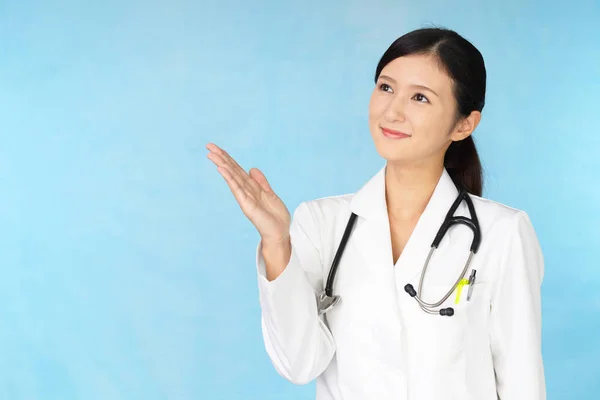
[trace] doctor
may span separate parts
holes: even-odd
[[[369,128],[377,151],[387,162],[357,193],[305,201],[296,208],[293,218],[258,168],[245,172],[225,151],[210,143],[208,157],[215,163],[244,212],[262,236],[257,252],[258,277],[264,341],[269,356],[280,375],[299,385],[317,379],[317,400],[497,400],[545,400],[545,382],[541,348],[540,287],[543,275],[543,258],[536,235],[527,213],[480,197],[482,193],[482,170],[472,135],[479,123],[485,99],[486,72],[482,55],[472,44],[453,31],[442,29],[419,29],[397,39],[383,55],[377,67],[369,111]],[[459,217],[458,223],[439,230],[453,216]],[[329,272],[335,264],[336,272],[328,285]]]

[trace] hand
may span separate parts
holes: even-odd
[[[283,243],[289,240],[289,232],[291,217],[287,208],[280,198],[275,194],[264,175],[260,170],[253,168],[248,173],[225,151],[214,144],[210,143],[205,147],[209,150],[208,158],[217,166],[218,172],[222,175],[243,212],[259,232],[264,243]]]

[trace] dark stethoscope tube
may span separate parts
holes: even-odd
[[[474,236],[471,244],[469,257],[461,275],[454,285],[444,298],[440,301],[432,304],[426,303],[420,299],[412,284],[407,284],[404,289],[409,295],[417,300],[423,310],[429,313],[433,313],[445,316],[453,316],[454,310],[450,307],[434,311],[430,309],[438,306],[449,297],[465,274],[471,261],[473,255],[478,251],[481,241],[481,233],[479,223],[475,209],[471,199],[466,190],[460,189],[459,194],[449,210],[432,243],[430,252],[421,274],[420,291],[422,290],[423,277],[433,252],[439,245],[450,227],[457,224],[462,224],[468,227],[472,230]],[[341,259],[357,218],[356,213],[351,213],[341,241],[336,253],[329,272],[324,293],[321,294],[320,302],[324,302],[325,298],[333,299],[333,301],[329,301],[329,308],[334,305],[339,301],[339,296],[333,296],[333,286],[339,263]],[[462,200],[466,201],[471,218],[460,216],[453,216]]]

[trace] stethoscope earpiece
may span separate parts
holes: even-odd
[[[412,284],[406,284],[404,288],[407,293],[412,297],[415,297],[417,293],[416,292]]]
[[[442,316],[453,316],[454,314],[454,309],[451,307],[447,308],[443,308],[439,310],[439,314]]]

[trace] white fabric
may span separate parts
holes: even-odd
[[[478,271],[472,299],[466,302],[466,285],[457,305],[455,292],[444,305],[456,309],[453,317],[426,314],[403,288],[409,282],[417,289],[419,277],[434,237],[458,193],[448,173],[444,170],[435,191],[396,264],[392,262],[391,239],[385,199],[385,166],[356,194],[324,198],[301,203],[294,212],[291,229],[292,257],[284,272],[270,283],[266,278],[260,243],[257,249],[257,263],[263,334],[267,352],[278,372],[292,383],[305,384],[317,378],[317,400],[442,400],[497,400],[542,400],[546,398],[544,372],[541,350],[541,319],[540,288],[543,276],[543,255],[527,213],[472,195],[482,233],[481,245],[470,266]],[[468,256],[473,234],[466,226],[458,225],[450,229],[434,254],[427,272],[422,295],[425,301],[438,301],[456,280]],[[339,267],[333,291],[342,297],[341,302],[324,316],[318,317],[316,296],[323,290],[330,267],[351,212],[359,215]],[[464,201],[455,215],[470,215]]]

